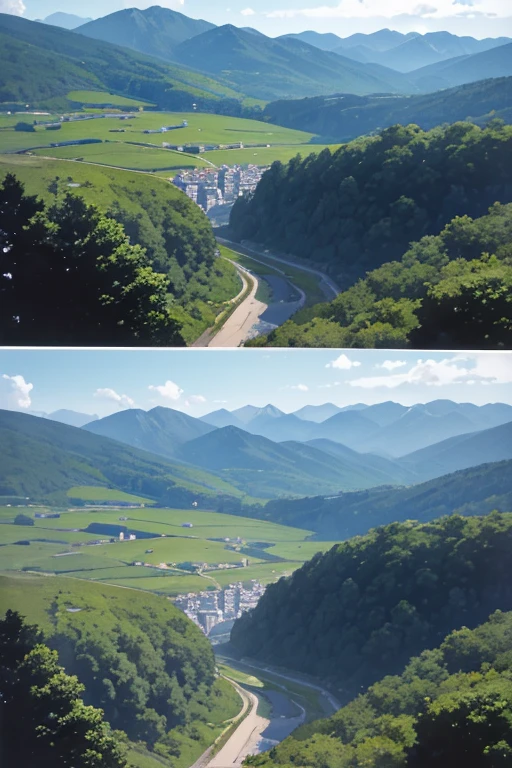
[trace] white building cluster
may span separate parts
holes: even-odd
[[[245,586],[241,581],[222,590],[210,591],[180,595],[175,599],[175,605],[179,608],[202,629],[206,636],[218,624],[239,618],[243,613],[255,607],[265,591],[266,587],[262,585],[256,580],[252,580],[249,586]]]
[[[173,179],[173,183],[206,212],[219,205],[232,205],[238,197],[248,192],[254,192],[263,174],[267,168],[251,165],[247,167],[237,166],[230,167],[226,165],[219,169],[196,169],[192,171],[185,171],[180,173]]]

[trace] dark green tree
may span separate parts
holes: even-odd
[[[167,277],[153,270],[142,248],[131,245],[121,225],[105,216],[95,206],[87,206],[81,198],[70,195],[46,210],[36,199],[25,196],[23,186],[10,174],[0,188],[0,215],[1,219],[0,244],[0,293],[2,300],[0,312],[0,340],[5,344],[103,345],[131,345],[184,346],[177,322],[171,318],[167,303]]]
[[[68,676],[58,664],[56,653],[40,642],[40,636],[36,627],[27,625],[19,614],[9,611],[0,623],[0,693],[1,719],[0,747],[2,764],[30,768],[36,765],[42,768],[125,768],[126,762],[123,751],[103,719],[102,711],[85,705],[81,698],[85,689],[76,678]]]

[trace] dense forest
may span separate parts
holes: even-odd
[[[82,695],[85,704],[103,709],[106,720],[113,729],[121,731],[133,742],[140,742],[162,757],[178,756],[190,741],[201,743],[208,733],[207,723],[214,722],[220,708],[226,717],[238,713],[239,698],[228,684],[217,679],[213,650],[207,638],[186,616],[169,602],[151,594],[63,578],[33,577],[29,583],[3,577],[0,601],[0,615],[13,606],[43,615],[40,625],[45,643],[58,657],[67,674],[76,676],[84,688]],[[22,590],[32,592],[29,599]]]
[[[277,523],[316,531],[316,538],[323,540],[342,540],[367,533],[371,528],[412,519],[427,523],[438,517],[456,512],[465,516],[483,515],[495,510],[505,512],[512,508],[512,460],[488,464],[484,464],[437,478],[428,482],[400,488],[385,486],[358,491],[341,493],[337,496],[296,499],[275,499],[262,506],[247,506],[236,500],[225,500],[221,506],[222,510]]]
[[[483,124],[497,117],[508,123],[512,123],[512,78],[504,77],[480,81],[423,95],[405,96],[387,95],[384,99],[381,95],[361,96],[349,93],[272,102],[265,106],[262,117],[272,123],[311,132],[318,135],[323,143],[337,143],[350,140],[362,135],[372,133],[397,124],[407,125],[412,123],[418,125],[425,131],[444,124],[467,120],[474,123]]]
[[[88,206],[79,195],[69,195],[68,182],[58,178],[51,181],[43,201],[26,195],[23,186],[12,173],[7,175],[0,187],[2,261],[2,343],[36,344],[41,343],[108,346],[113,344],[185,346],[184,334],[191,342],[216,318],[212,307],[238,293],[239,280],[233,267],[217,257],[216,243],[208,219],[185,195],[168,185],[152,184],[129,173],[117,195],[116,185],[123,181],[119,174],[112,181],[113,198],[110,206]]]
[[[242,655],[312,674],[335,684],[345,702],[384,675],[398,673],[411,656],[436,646],[446,633],[462,626],[475,627],[496,609],[510,610],[512,606],[512,588],[509,577],[510,543],[512,536],[512,515],[493,512],[489,516],[466,518],[454,515],[426,524],[412,522],[394,523],[335,546],[325,554],[318,554],[290,577],[269,586],[256,608],[236,621],[231,634],[231,643]]]
[[[302,311],[267,337],[256,339],[251,345],[314,347],[319,346],[373,348],[510,348],[512,341],[512,205],[495,203],[486,215],[474,220],[465,215],[454,218],[438,236],[427,235],[418,242],[412,244],[400,260],[389,262],[370,272],[330,303],[318,305]]]
[[[384,677],[331,717],[299,728],[283,742],[266,753],[247,759],[247,765],[269,768],[273,766],[311,768],[450,768],[460,766],[467,768],[504,768],[512,763],[512,613],[497,611],[484,623],[473,630],[464,627],[448,634],[439,646],[410,659],[400,675]]]
[[[85,688],[77,679],[66,674],[58,662],[57,653],[44,644],[42,636],[37,626],[27,624],[19,614],[9,610],[0,622],[0,702],[2,706],[2,737],[0,741],[0,761],[2,765],[15,765],[19,768],[30,768],[34,766],[62,766],[71,765],[82,768],[125,768],[126,762],[122,746],[103,720],[103,711],[85,705],[82,698]]]

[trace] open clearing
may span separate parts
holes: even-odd
[[[39,509],[26,507],[0,507],[0,566],[2,571],[30,571],[67,576],[156,592],[169,596],[212,588],[215,582],[223,586],[239,581],[249,582],[252,578],[266,584],[292,572],[317,551],[324,551],[333,544],[307,541],[310,531],[219,513],[195,510],[107,508],[58,510],[58,518],[34,518]],[[133,541],[119,541],[118,532],[121,526],[140,535]],[[35,525],[25,526],[12,524],[19,512],[32,518]],[[93,495],[102,489],[78,489],[84,496]],[[186,570],[193,564],[206,564],[206,570]],[[142,538],[142,534],[152,534],[155,538]],[[248,562],[247,567],[240,567],[245,558]],[[93,524],[92,532],[85,530]],[[57,510],[44,509],[46,513]]]

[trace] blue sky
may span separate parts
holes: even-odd
[[[364,350],[256,350],[119,350],[0,350],[0,408],[49,412],[62,408],[103,416],[127,407],[151,408],[160,405],[182,410],[196,416],[224,407],[230,410],[249,404],[264,406],[270,402],[288,413],[305,405],[332,402],[340,406],[362,402],[370,404],[390,400],[408,405],[440,399],[481,404],[500,401],[512,404],[512,353],[429,353]]]
[[[29,18],[42,18],[58,10],[83,16],[98,17],[128,7],[144,8],[157,4],[179,10],[194,18],[204,18],[218,24],[232,23],[238,26],[251,25],[270,35],[309,29],[325,32],[334,32],[343,37],[359,31],[370,32],[386,27],[405,32],[412,31],[424,32],[447,29],[457,34],[464,34],[476,37],[512,35],[512,0],[159,0],[134,0],[66,0],[0,0],[0,11],[16,13],[23,13]]]

